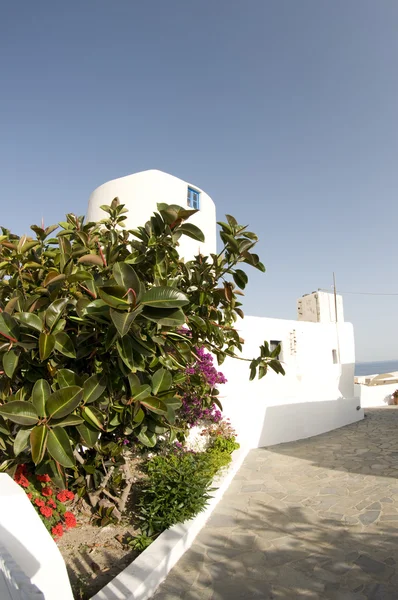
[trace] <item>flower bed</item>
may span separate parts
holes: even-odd
[[[43,522],[58,544],[67,566],[75,599],[88,600],[128,565],[165,530],[178,523],[183,523],[205,510],[212,495],[213,478],[230,463],[232,452],[239,447],[235,438],[235,433],[227,421],[217,419],[217,423],[202,420],[193,427],[185,443],[161,444],[151,452],[133,454],[129,451],[129,468],[135,479],[125,513],[119,522],[110,518],[102,524],[86,501],[69,489],[58,489],[48,474],[34,474],[25,464],[20,464],[15,472],[14,479],[24,490]],[[195,436],[201,441],[199,449]]]
[[[31,227],[37,238],[15,235],[3,226],[0,242],[0,470],[7,472],[23,487],[52,536],[59,542],[76,585],[76,597],[88,597],[92,592],[92,580],[114,576],[106,562],[117,563],[146,548],[164,530],[204,510],[210,498],[213,476],[227,465],[236,446],[234,433],[223,419],[218,387],[226,379],[213,365],[213,354],[218,363],[242,350],[242,341],[234,323],[243,316],[240,299],[249,279],[244,271],[236,267],[242,262],[263,272],[266,268],[252,251],[258,237],[228,214],[226,223],[220,222],[223,249],[219,255],[197,256],[187,263],[179,258],[178,247],[181,235],[203,242],[203,234],[194,224],[184,222],[196,211],[173,205],[158,204],[158,210],[144,226],[127,232],[123,228],[126,210],[116,197],[109,206],[102,206],[106,217],[98,223],[85,223],[84,218],[69,213],[59,225]],[[283,374],[278,358],[280,347],[271,351],[267,342],[262,343],[259,356],[250,360],[250,378],[264,376],[269,368]],[[109,557],[111,545],[117,556]]]

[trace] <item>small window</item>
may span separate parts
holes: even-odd
[[[269,346],[271,352],[273,352],[278,346],[282,344],[282,342],[278,340],[271,340]],[[280,354],[277,355],[279,356],[275,357],[279,360],[280,358]]]
[[[335,349],[332,350],[333,364],[337,364],[338,363],[337,350]]]
[[[192,188],[188,187],[187,198],[187,203],[189,207],[198,210],[200,209],[200,192]]]

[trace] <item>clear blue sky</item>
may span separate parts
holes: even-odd
[[[253,273],[246,300],[246,313],[295,319],[297,297],[319,288],[330,288],[334,269],[342,291],[397,292],[398,193],[398,4],[396,0],[251,0],[247,3],[222,0],[70,1],[17,1],[0,3],[0,127],[1,223],[21,233],[44,215],[47,224],[60,220],[66,212],[84,213],[90,191],[107,180],[148,168],[159,168],[205,188],[216,202],[219,219],[228,211],[260,235],[259,253],[267,267],[267,275]],[[358,360],[398,358],[398,297],[346,296],[345,303],[346,318],[355,324]]]

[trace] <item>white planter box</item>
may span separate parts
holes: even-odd
[[[218,487],[208,505],[206,509],[194,518],[182,524],[178,524],[165,531],[133,562],[90,600],[146,600],[151,597],[173,567],[181,557],[190,547],[196,537],[203,527],[239,469],[248,452],[248,447],[237,449],[232,455],[232,461],[228,468],[219,476],[215,478],[214,485]]]

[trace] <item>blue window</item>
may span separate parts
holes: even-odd
[[[192,188],[188,187],[187,198],[187,203],[189,207],[195,209],[199,210],[200,208],[200,192]]]

